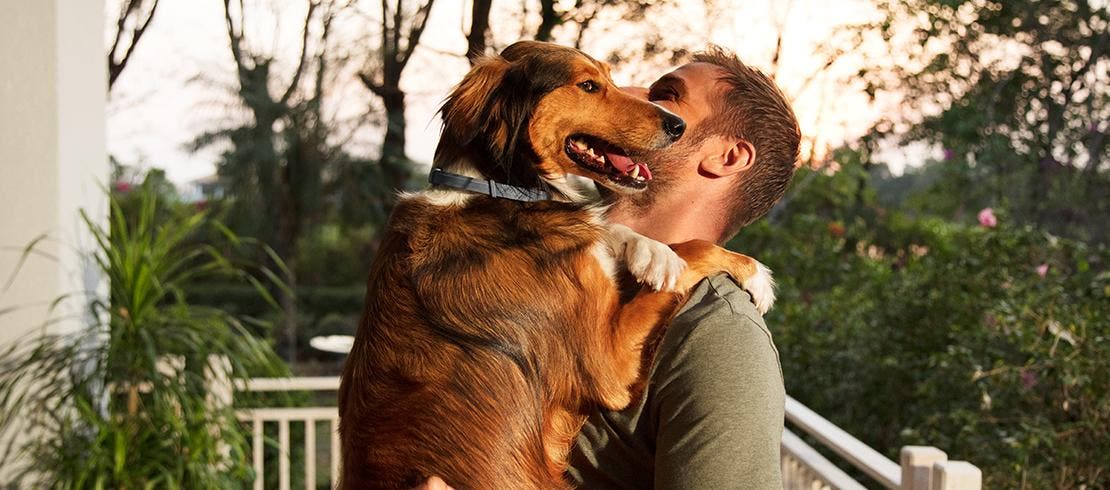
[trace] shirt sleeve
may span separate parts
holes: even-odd
[[[656,368],[657,390],[652,409],[656,431],[655,487],[661,489],[725,488],[762,489],[781,489],[780,446],[783,427],[784,391],[778,356],[770,334],[747,294],[731,283],[731,289],[719,283],[729,278],[714,278],[711,301],[684,314],[693,324],[678,345],[658,360]]]

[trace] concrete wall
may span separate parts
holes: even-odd
[[[100,221],[108,208],[103,190],[109,184],[105,139],[106,64],[104,49],[103,0],[0,0],[0,12],[4,12],[3,28],[0,32],[0,312],[0,345],[44,324],[47,305],[60,296],[98,287],[99,278],[78,253],[90,245],[77,211],[84,208]],[[38,236],[47,236],[18,271],[21,250]],[[58,326],[64,329],[81,325],[78,318]],[[14,272],[15,280],[5,291],[4,286]],[[64,316],[80,312],[69,311]]]
[[[104,222],[108,205],[103,190],[108,184],[109,171],[105,141],[106,61],[104,43],[104,0],[0,0],[0,131],[0,349],[19,337],[45,328],[55,332],[67,332],[82,328],[88,320],[82,316],[90,294],[104,294],[106,284],[83,255],[92,244],[77,211],[84,208],[96,220]],[[46,237],[20,268],[22,250],[40,235]],[[72,295],[48,316],[48,306],[62,295]],[[4,481],[4,469],[0,467],[0,482]]]

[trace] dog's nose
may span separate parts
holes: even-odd
[[[675,115],[667,112],[662,113],[662,125],[664,132],[674,140],[676,140],[683,135],[686,128],[686,124],[682,119]]]

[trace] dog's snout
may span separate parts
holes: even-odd
[[[682,136],[686,128],[685,122],[679,117],[668,112],[662,111],[662,127],[665,133],[673,139],[671,140],[676,140]]]

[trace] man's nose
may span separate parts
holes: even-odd
[[[648,100],[649,89],[642,87],[621,87],[620,89],[626,93],[640,99],[644,100]]]

